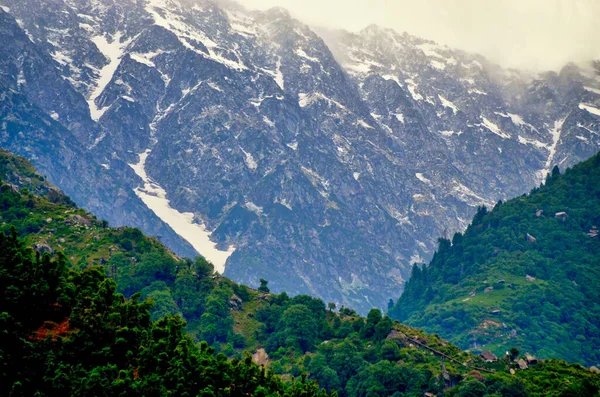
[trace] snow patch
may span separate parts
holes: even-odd
[[[97,122],[100,118],[109,107],[99,108],[96,104],[96,100],[102,93],[111,80],[119,65],[125,49],[131,41],[131,39],[121,43],[121,32],[115,34],[110,44],[104,35],[96,36],[91,39],[101,52],[110,62],[100,70],[99,78],[96,83],[96,87],[88,99],[91,118]]]
[[[279,57],[276,66],[276,70],[274,74],[274,78],[276,83],[277,83],[283,92],[284,89],[284,76],[282,71],[281,70],[281,57]]]
[[[428,57],[432,57],[441,59],[445,59],[445,57],[436,51],[440,49],[439,45],[431,43],[423,43],[425,44],[416,45],[415,47],[423,51],[426,56]]]
[[[426,184],[431,184],[431,181],[427,178],[421,173],[416,173],[415,175],[417,179],[418,179],[422,182]]]
[[[63,51],[56,51],[52,53],[51,54],[51,55],[56,62],[63,66],[67,65],[71,65],[73,63],[73,59],[69,56],[68,57],[67,52]]]
[[[459,132],[448,130],[444,130],[446,131],[439,131],[440,134],[444,136],[449,137],[455,135],[459,136],[463,134],[463,131],[457,131]]]
[[[585,85],[584,89],[595,94],[600,95],[600,90],[598,89],[586,86]]]
[[[208,82],[207,85],[214,90],[220,92],[224,92],[216,83],[212,82]]]
[[[356,75],[363,75],[369,73],[373,67],[381,68],[383,65],[379,63],[369,60],[359,60],[350,55],[350,57],[353,62],[344,64],[345,69],[347,70],[349,74]]]
[[[496,114],[500,116],[510,118],[513,124],[517,126],[526,126],[535,131],[537,131],[537,129],[532,125],[524,121],[522,117],[520,115],[509,113],[493,112]]]
[[[274,203],[278,203],[288,208],[291,212],[293,209],[292,205],[288,202],[286,198],[282,198],[282,199],[275,198]]]
[[[369,124],[364,121],[365,120],[359,119],[356,124],[366,129],[376,129],[373,127]]]
[[[423,96],[416,92],[417,84],[411,79],[406,79],[405,81],[408,85],[407,87],[410,93],[414,100],[418,101],[423,100]]]
[[[439,98],[441,102],[444,107],[452,109],[453,113],[455,114],[457,113],[459,109],[450,101],[445,98],[441,95],[438,94],[438,98]]]
[[[275,123],[271,120],[265,115],[263,115],[263,120],[265,123],[266,124],[271,127],[275,127]]]
[[[145,54],[137,53],[131,53],[129,54],[131,58],[132,59],[137,62],[153,68],[157,67],[156,66],[154,62],[152,60],[153,57],[159,53],[149,53]]]
[[[445,70],[446,66],[446,64],[436,60],[431,60],[430,63],[431,66],[436,69],[441,71]]]
[[[251,153],[247,152],[243,149],[240,146],[240,148],[244,155],[244,161],[247,167],[251,170],[256,170],[258,166],[258,164],[255,160]]]
[[[263,215],[263,207],[261,207],[257,205],[250,201],[247,201],[244,206],[247,209],[253,212],[260,217],[261,216]]]
[[[542,148],[549,149],[548,145],[536,140],[532,140],[525,138],[521,136],[518,136],[518,142],[524,145],[532,145],[538,148]]]
[[[594,107],[588,104],[580,103],[579,106],[580,109],[585,110],[590,113],[597,116],[600,116],[600,109]]]
[[[398,86],[402,86],[398,77],[393,75],[392,75],[389,74],[380,76],[386,80],[391,80],[395,81],[398,85]]]
[[[544,177],[550,172],[550,168],[554,159],[556,153],[556,149],[562,133],[562,127],[567,117],[555,121],[554,126],[550,131],[552,138],[552,143],[549,149],[549,153],[542,175]]]
[[[304,108],[304,107],[308,106],[313,103],[320,100],[325,100],[330,106],[332,105],[336,106],[341,109],[346,111],[348,110],[345,106],[338,102],[327,97],[321,93],[317,92],[308,94],[306,93],[299,93],[299,106]]]
[[[149,208],[178,234],[192,245],[194,249],[208,260],[213,263],[215,270],[222,274],[225,269],[225,265],[227,260],[236,249],[231,245],[227,251],[218,250],[215,243],[210,240],[211,233],[207,231],[205,225],[194,223],[194,213],[182,213],[171,207],[165,190],[158,184],[149,178],[145,170],[145,162],[150,152],[150,148],[144,152],[139,154],[139,162],[135,164],[128,164],[143,181],[143,186],[134,188],[134,192],[144,203]]]
[[[306,53],[303,49],[298,48],[297,50],[296,48],[295,54],[298,56],[306,59],[316,63],[319,63],[320,61],[318,58],[312,57],[307,54]]]
[[[410,264],[420,264],[425,263],[424,259],[416,252],[414,252],[410,259]]]
[[[162,27],[170,31],[176,35],[181,44],[190,50],[204,57],[218,62],[231,69],[238,70],[245,70],[249,69],[241,62],[232,60],[222,56],[216,51],[218,45],[212,40],[202,31],[186,23],[182,17],[170,11],[179,5],[162,0],[151,0],[145,9],[149,13],[153,16],[154,24]],[[210,54],[205,54],[189,42],[201,42]],[[163,15],[156,10],[161,9]]]
[[[512,137],[508,134],[504,132],[495,124],[486,118],[482,116],[483,123],[479,125],[484,127],[493,133],[499,136],[503,139],[508,139]]]
[[[470,189],[457,181],[453,181],[453,186],[450,194],[460,200],[464,202],[468,205],[474,207],[474,206],[485,205],[490,206],[494,204],[491,201],[487,200],[474,192]]]
[[[402,225],[407,224],[412,226],[413,225],[409,217],[406,213],[403,213],[394,207],[390,205],[386,205],[388,206],[384,206],[384,208],[388,214],[399,222],[398,225]]]
[[[468,93],[473,94],[483,95],[487,95],[487,93],[483,91],[476,89],[468,89]]]
[[[585,130],[594,135],[600,135],[600,132],[599,132],[592,130],[584,125],[580,123],[578,123],[577,126],[579,128],[581,128]]]

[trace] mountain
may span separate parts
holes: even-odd
[[[116,293],[117,282],[106,277],[107,267],[84,265],[77,271],[64,253],[79,255],[95,250],[113,252],[110,241],[123,231],[107,230],[105,225],[79,210],[55,188],[47,185],[36,173],[19,174],[22,160],[2,153],[2,177],[18,175],[22,180],[32,179],[27,184],[46,196],[34,195],[26,188],[20,190],[16,185],[0,182],[0,214],[5,228],[8,223],[13,227],[0,233],[0,323],[3,331],[0,340],[0,394],[8,396],[19,395],[136,395],[230,395],[234,392],[240,395],[287,396],[327,396],[314,382],[297,381],[285,382],[279,377],[253,363],[249,356],[243,360],[229,360],[204,342],[198,345],[184,332],[185,322],[180,316],[168,315],[155,322],[151,320],[150,308],[155,305],[151,300],[139,301],[139,292],[126,301],[122,294]],[[66,250],[55,254],[47,243],[37,243],[32,250],[18,235],[16,226],[25,227],[20,231],[25,235],[45,235],[49,239],[56,233]],[[135,243],[146,242],[145,250],[152,246],[154,263],[168,264],[159,254],[168,251],[156,242],[147,239],[136,229],[128,231],[138,235]],[[82,234],[94,228],[103,228],[94,248],[77,246]],[[56,197],[63,197],[66,204],[57,204]]]
[[[10,15],[0,9],[0,40],[5,44],[0,62],[0,117],[3,121],[0,125],[0,145],[33,160],[51,181],[58,185],[78,203],[83,204],[100,215],[110,219],[115,226],[129,224],[143,227],[154,235],[159,235],[182,255],[194,256],[196,252],[189,244],[175,233],[141,202],[130,189],[124,189],[124,180],[133,177],[133,173],[125,163],[114,162],[114,170],[107,170],[98,163],[81,140],[81,135],[89,133],[100,133],[98,127],[89,117],[89,111],[83,97],[68,82],[64,81],[54,61],[47,53],[31,42]],[[58,118],[58,111],[63,115],[63,119]]]
[[[0,320],[3,336],[0,340],[0,395],[186,395],[328,395],[322,387],[333,395],[346,396],[498,395],[505,396],[543,396],[551,389],[556,396],[595,395],[600,391],[600,376],[596,368],[587,369],[555,359],[539,360],[511,349],[511,354],[499,359],[488,354],[481,356],[462,351],[439,337],[393,321],[374,308],[365,319],[344,306],[334,313],[335,306],[305,295],[270,294],[265,282],[257,292],[214,273],[211,265],[203,259],[180,259],[154,239],[144,236],[138,229],[112,228],[75,205],[22,158],[3,151],[0,156]]]
[[[597,66],[568,65],[558,73],[531,74],[499,68],[477,55],[453,50],[422,39],[372,26],[356,34],[314,31],[278,8],[263,12],[248,11],[233,2],[197,0],[58,0],[50,2],[3,0],[3,27],[21,40],[5,39],[14,55],[7,63],[13,91],[31,101],[60,132],[51,141],[64,140],[51,157],[42,157],[45,146],[13,137],[4,146],[29,158],[76,201],[116,225],[140,226],[148,234],[158,235],[181,255],[192,256],[190,245],[230,278],[258,287],[260,277],[268,279],[273,290],[297,294],[308,293],[367,312],[371,307],[384,307],[390,297],[398,297],[401,285],[409,276],[412,263],[429,259],[436,248],[435,236],[464,229],[478,206],[524,193],[541,182],[553,165],[569,166],[598,151],[600,84]],[[37,80],[30,76],[19,79],[20,58],[34,51],[44,55]],[[54,169],[50,158],[77,158],[81,165]],[[90,191],[92,185],[115,190],[101,194]],[[123,197],[115,203],[109,197]]]
[[[455,234],[451,241],[442,238],[437,252],[428,266],[416,266],[403,294],[389,313],[393,317],[448,338],[464,348],[490,349],[500,355],[512,346],[519,346],[541,356],[554,356],[591,365],[599,364],[600,330],[599,296],[597,286],[599,281],[600,241],[598,237],[600,206],[600,153],[592,158],[567,170],[562,176],[556,167],[544,184],[530,193],[504,203],[500,202],[489,212],[482,206],[464,234]]]

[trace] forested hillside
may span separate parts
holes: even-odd
[[[489,212],[482,206],[464,234],[455,234],[452,240],[440,239],[438,251],[428,266],[416,266],[402,296],[388,314],[394,318],[448,338],[463,348],[486,349],[502,354],[512,346],[518,346],[542,357],[557,357],[596,366],[600,361],[600,239],[597,231],[600,224],[600,154],[566,171],[562,176],[556,167],[544,185],[523,196],[497,205]]]
[[[588,369],[559,360],[531,361],[515,349],[495,362],[464,351],[441,338],[391,320],[374,308],[365,319],[344,306],[336,311],[335,305],[304,295],[271,294],[264,279],[259,290],[253,290],[215,274],[210,264],[201,258],[193,261],[178,258],[154,239],[146,237],[136,229],[112,228],[74,205],[21,158],[0,151],[0,176],[4,182],[0,182],[0,299],[0,395],[198,395],[313,396],[330,392],[342,396],[408,396],[439,395],[474,396],[526,396],[557,395],[597,395],[600,390],[600,376]]]

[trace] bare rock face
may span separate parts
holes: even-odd
[[[242,310],[243,301],[236,295],[234,295],[230,297],[229,302],[231,309],[237,311]]]
[[[518,364],[520,369],[523,370],[528,369],[528,364],[523,359],[519,359],[517,363]]]
[[[263,348],[259,348],[252,356],[252,360],[255,364],[260,365],[264,365],[268,364],[269,360],[268,354],[266,352]]]
[[[91,224],[91,219],[84,217],[80,215],[69,215],[65,221],[66,225],[73,225],[90,226]]]
[[[257,286],[261,277],[267,279],[273,292],[307,293],[366,312],[373,307],[385,308],[390,297],[397,299],[414,263],[427,262],[437,247],[437,236],[464,229],[479,205],[493,206],[498,200],[521,194],[540,184],[554,164],[566,167],[594,154],[600,148],[599,119],[596,114],[599,84],[587,71],[568,64],[561,72],[536,75],[504,70],[480,56],[444,47],[420,38],[372,26],[356,34],[344,32],[315,32],[282,11],[250,12],[230,2],[122,0],[75,0],[46,3],[35,0],[0,0],[8,12],[0,8],[0,38],[6,63],[0,66],[0,118],[15,117],[23,128],[0,130],[0,145],[32,159],[36,166],[75,201],[116,226],[136,226],[160,239],[182,256],[194,256],[197,252],[138,198],[143,182],[167,197],[172,208],[200,219],[219,249],[235,247],[223,274],[239,282]],[[129,165],[139,163],[139,153],[147,153],[143,169],[148,180],[142,181]]]

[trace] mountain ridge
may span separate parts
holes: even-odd
[[[515,344],[525,347],[533,354],[544,356],[557,355],[596,366],[600,358],[595,354],[599,340],[597,312],[594,308],[600,298],[594,288],[598,278],[598,184],[600,153],[592,158],[573,167],[561,175],[557,166],[543,185],[522,196],[497,205],[489,212],[481,207],[464,234],[455,234],[452,240],[440,239],[439,249],[428,266],[416,266],[403,294],[389,313],[393,317],[450,338],[465,348],[490,349],[500,354]]]
[[[43,27],[36,19],[42,9],[34,4],[5,0],[7,6],[36,43],[53,56],[64,79],[79,91],[98,119],[95,129],[80,139],[101,167],[122,176],[115,183],[138,202],[148,183],[129,167],[140,163],[140,154],[147,153],[144,172],[168,202],[168,206],[204,229],[211,243],[223,251],[234,250],[227,260],[224,274],[257,287],[260,276],[270,280],[273,290],[317,294],[325,299],[353,306],[365,314],[372,306],[382,307],[399,293],[397,286],[409,277],[411,265],[433,255],[436,236],[464,228],[478,205],[521,194],[537,184],[553,163],[571,164],[591,155],[598,144],[597,98],[594,93],[599,81],[580,69],[567,68],[560,74],[549,74],[528,86],[507,77],[508,89],[490,81],[490,76],[498,68],[468,60],[473,56],[447,50],[411,36],[372,31],[370,36],[350,36],[344,44],[348,54],[369,67],[351,67],[338,62],[327,44],[305,25],[281,11],[249,12],[236,6],[205,1],[185,2],[155,1],[151,2],[59,1],[45,11]],[[401,59],[368,52],[382,47]],[[407,40],[401,52],[389,42]],[[94,126],[92,118],[83,111],[78,116]],[[140,225],[147,230],[158,222],[148,220]],[[101,214],[114,217],[106,207]],[[86,104],[76,97],[77,108]],[[68,117],[57,113],[59,123]],[[552,110],[541,113],[542,104]]]

